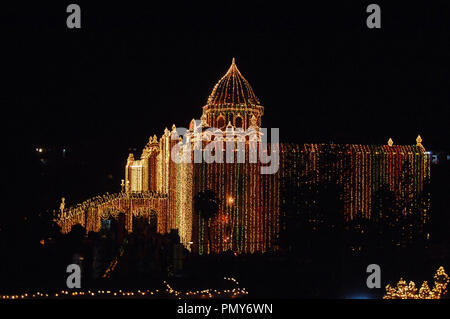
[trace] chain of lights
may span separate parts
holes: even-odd
[[[195,216],[196,220],[193,231],[194,242],[200,254],[208,253],[208,230],[211,234],[212,252],[217,253],[230,250],[240,253],[250,253],[258,251],[264,252],[273,249],[273,243],[279,231],[279,221],[278,223],[280,201],[279,196],[278,174],[260,175],[261,162],[249,163],[249,146],[247,143],[246,148],[246,163],[202,163],[194,164],[194,193],[211,190],[221,199],[218,214],[209,221],[209,226],[201,217]]]
[[[119,250],[119,254],[113,258],[109,265],[105,271],[102,275],[102,278],[110,278],[111,275],[114,271],[118,264],[119,260],[123,255],[125,250],[125,246],[127,245],[128,241],[127,239],[124,239],[124,241],[122,245],[120,246]]]
[[[421,145],[404,146],[390,145],[280,144],[280,173],[269,175],[260,175],[261,163],[249,164],[249,147],[246,143],[246,163],[183,163],[177,164],[171,160],[170,150],[177,141],[170,138],[175,132],[175,125],[170,132],[167,128],[159,143],[159,154],[151,157],[149,165],[157,168],[157,172],[150,172],[150,176],[156,176],[155,190],[162,190],[167,197],[166,208],[158,217],[158,232],[166,233],[173,229],[178,229],[181,241],[188,249],[192,248],[201,254],[208,253],[208,231],[211,238],[212,252],[218,253],[228,250],[232,250],[238,253],[264,252],[276,248],[274,243],[278,237],[280,227],[279,220],[281,202],[292,199],[282,197],[283,178],[296,175],[298,186],[329,181],[337,181],[344,189],[342,196],[346,220],[357,217],[372,218],[373,195],[386,184],[395,195],[397,202],[404,203],[401,212],[405,215],[419,212],[424,223],[429,203],[423,203],[419,199],[424,183],[429,177],[430,166],[426,153]],[[194,213],[192,199],[194,194],[208,189],[214,191],[221,200],[219,213],[207,223]],[[132,220],[130,215],[127,220],[127,230],[131,227]],[[93,212],[97,227],[99,218]],[[306,181],[300,176],[311,176]],[[139,204],[132,202],[133,207]]]
[[[409,214],[419,210],[424,221],[427,205],[418,200],[423,189],[423,184],[430,176],[429,155],[421,148],[415,145],[409,146],[368,145],[308,144],[303,145],[289,144],[281,144],[281,176],[314,176],[309,182],[316,183],[322,181],[328,181],[333,178],[344,187],[344,209],[347,220],[352,219],[359,214],[366,218],[372,218],[372,201],[374,193],[384,185],[388,185],[389,189],[395,194],[397,202],[410,204],[404,205],[403,214]],[[303,183],[298,178],[298,187]],[[304,163],[304,167],[299,167],[299,163]]]
[[[307,144],[303,145],[289,144],[280,144],[281,174],[265,175],[259,174],[260,163],[250,164],[247,156],[245,163],[228,164],[224,163],[200,164],[186,163],[176,164],[170,160],[169,152],[164,152],[164,162],[168,163],[166,172],[157,173],[156,176],[167,176],[166,185],[157,189],[168,189],[169,200],[165,226],[160,231],[167,232],[173,228],[178,229],[182,242],[189,248],[191,242],[200,254],[208,252],[208,241],[206,229],[211,233],[213,251],[218,253],[230,249],[238,253],[259,251],[263,252],[274,248],[272,242],[277,238],[279,230],[279,209],[281,201],[286,199],[281,197],[281,178],[298,174],[313,176],[312,183],[336,179],[344,187],[344,199],[346,218],[351,219],[360,214],[366,218],[372,218],[372,195],[385,184],[396,194],[397,200],[405,202],[409,198],[417,198],[423,187],[423,181],[429,177],[429,163],[422,149],[416,146],[387,146]],[[217,217],[207,223],[196,216],[192,209],[193,194],[208,189],[213,190],[221,200],[221,207]],[[403,214],[412,213],[414,209],[423,204],[415,200],[404,208]],[[414,183],[407,179],[411,176],[415,178]],[[300,163],[306,163],[304,168]]]
[[[0,295],[0,299],[7,299],[11,300],[20,299],[44,299],[67,298],[91,298],[95,297],[99,298],[124,298],[128,297],[133,298],[140,298],[144,297],[149,298],[175,298],[179,299],[200,298],[215,298],[219,297],[226,298],[233,298],[248,295],[247,289],[238,287],[239,284],[237,280],[233,278],[224,277],[224,280],[231,281],[237,286],[230,289],[225,289],[221,290],[209,288],[208,289],[184,291],[174,289],[171,285],[164,281],[163,282],[164,289],[130,291],[124,290],[101,290],[93,291],[89,290],[85,291],[78,290],[74,291],[64,290],[54,293],[46,293],[38,291],[37,292],[29,293],[5,295]]]
[[[179,231],[181,243],[185,245],[187,249],[191,249],[190,243],[192,239],[193,216],[192,211],[193,207],[192,203],[193,199],[193,164],[181,162],[177,167],[176,207],[175,209],[176,221],[176,227]]]
[[[417,289],[415,284],[412,280],[408,283],[401,278],[395,288],[389,284],[386,287],[386,294],[382,299],[441,299],[443,295],[447,294],[447,286],[450,280],[448,275],[446,274],[443,266],[440,266],[434,276],[434,285],[433,290],[429,288],[427,281],[424,281],[420,289]]]
[[[132,232],[132,216],[140,216],[149,218],[152,211],[157,211],[157,231],[161,233],[165,233],[167,228],[165,221],[164,215],[167,210],[167,195],[161,194],[155,191],[147,191],[145,192],[108,194],[94,197],[79,204],[73,207],[68,208],[58,214],[55,220],[61,228],[62,233],[68,233],[74,225],[79,224],[87,229],[87,231],[99,231],[101,227],[101,219],[106,219],[111,217],[116,218],[119,212],[123,212],[125,215],[126,224],[125,226],[128,232]]]

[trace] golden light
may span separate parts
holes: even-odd
[[[282,204],[285,199],[285,177],[293,181],[295,187],[304,187],[302,176],[315,176],[315,183],[332,177],[338,179],[343,188],[345,220],[350,221],[362,211],[367,219],[372,219],[374,192],[383,185],[388,185],[390,190],[395,190],[395,201],[402,202],[417,198],[404,214],[418,213],[423,226],[428,221],[429,199],[422,199],[425,183],[430,178],[430,157],[423,147],[421,137],[417,136],[417,145],[394,145],[393,139],[389,138],[387,145],[335,144],[302,144],[280,143],[279,173],[262,175],[260,170],[264,165],[260,160],[252,164],[249,157],[241,164],[194,162],[195,150],[202,150],[217,137],[224,142],[228,136],[216,135],[202,129],[207,126],[219,128],[226,125],[253,129],[244,140],[244,155],[249,156],[260,146],[261,122],[264,110],[249,83],[241,74],[233,60],[228,72],[216,83],[203,110],[200,127],[192,121],[190,127],[194,132],[191,140],[178,151],[183,161],[175,162],[172,152],[179,138],[174,124],[171,131],[166,127],[163,135],[150,137],[139,158],[130,153],[125,166],[125,177],[121,182],[121,192],[94,197],[72,207],[65,208],[55,217],[64,234],[68,234],[74,225],[79,224],[88,231],[100,232],[102,219],[117,218],[119,212],[125,212],[125,227],[128,233],[133,232],[133,216],[149,217],[156,214],[156,231],[160,234],[168,233],[172,229],[177,229],[181,244],[198,254],[219,253],[230,249],[236,254],[278,250],[276,242],[284,223],[281,217]],[[221,200],[219,209],[226,217],[217,216],[209,221],[197,217],[193,205],[193,196],[197,193],[210,188]],[[329,165],[328,160],[322,160],[326,153],[339,157],[338,165]],[[115,258],[102,277],[109,277],[119,262]],[[403,171],[414,177],[414,184],[405,183],[402,178]],[[268,150],[264,146],[262,152],[267,155]],[[245,89],[236,91],[234,85]],[[48,152],[38,147],[37,152]],[[196,136],[197,126],[201,132]],[[303,163],[308,163],[303,170]]]
[[[404,279],[402,279],[397,283],[396,287],[389,285],[386,286],[386,294],[382,299],[441,299],[441,297],[447,293],[447,286],[449,282],[449,276],[445,272],[444,268],[441,265],[434,276],[434,280],[435,280],[433,289],[429,288],[427,281],[424,281],[420,289],[417,289],[415,284],[412,280],[408,285]]]

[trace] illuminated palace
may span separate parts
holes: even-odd
[[[342,184],[346,198],[344,212],[348,220],[359,214],[370,219],[373,194],[384,185],[388,185],[399,199],[419,196],[430,173],[429,158],[418,136],[416,145],[397,146],[390,139],[387,145],[279,144],[280,166],[276,174],[260,174],[261,162],[250,163],[247,152],[245,163],[197,163],[193,161],[177,163],[171,157],[171,148],[179,142],[175,124],[170,131],[166,128],[162,137],[152,136],[138,160],[130,153],[125,170],[125,193],[152,191],[167,195],[167,210],[158,214],[158,230],[164,233],[177,228],[183,245],[200,253],[205,253],[208,249],[207,226],[213,251],[218,252],[230,249],[239,253],[275,250],[280,230],[281,201],[290,200],[283,195],[283,185],[287,178],[292,182],[292,176],[298,176],[297,181],[301,185],[303,176],[311,176],[308,182],[316,182],[337,176],[337,182]],[[201,121],[192,120],[189,126],[191,132],[201,127],[201,144],[202,149],[211,142],[211,135],[204,129],[210,127],[217,128],[223,131],[241,128],[251,134],[245,138],[246,148],[252,138],[259,143],[259,135],[264,109],[247,80],[242,76],[233,59],[230,68],[214,87],[203,109]],[[194,210],[194,196],[204,190],[212,190],[220,200],[219,212],[209,221],[209,226]],[[420,213],[425,219],[426,211],[425,207]],[[405,214],[413,212],[414,203],[409,209]],[[412,180],[406,180],[406,176],[410,176]],[[193,138],[190,143],[196,144]]]
[[[60,215],[60,224],[64,232],[68,232],[77,222],[89,230],[98,231],[101,227],[101,219],[117,217],[119,212],[125,213],[125,228],[132,232],[133,216],[153,217],[156,222],[158,232],[163,234],[177,228],[182,243],[189,249],[200,254],[208,253],[209,247],[215,252],[230,250],[240,253],[263,252],[277,250],[282,220],[284,204],[293,200],[294,195],[285,188],[301,189],[311,184],[332,181],[341,186],[345,220],[352,220],[357,216],[372,219],[374,195],[381,189],[387,187],[396,196],[396,201],[409,203],[402,208],[401,214],[418,214],[421,220],[426,221],[428,207],[419,200],[430,174],[430,162],[419,135],[415,145],[394,145],[391,139],[384,145],[324,144],[298,144],[276,143],[279,156],[279,169],[273,174],[261,174],[261,168],[268,166],[258,158],[256,162],[249,160],[249,152],[245,152],[245,161],[209,163],[205,160],[195,161],[192,155],[189,160],[181,161],[174,160],[172,150],[180,141],[174,124],[170,130],[166,128],[161,137],[154,136],[150,138],[138,160],[130,153],[127,160],[121,193],[102,199],[99,204],[86,203],[73,209],[64,210]],[[230,137],[224,133],[243,128],[247,135],[243,140],[246,150],[261,142],[261,128],[264,109],[247,80],[242,76],[233,59],[230,68],[214,87],[203,109],[200,121],[191,120],[188,132],[200,132],[179,149],[179,154],[193,153],[196,148],[206,149],[212,140],[224,142]],[[207,221],[194,210],[195,195],[210,189],[219,198],[219,208],[216,214]],[[212,136],[208,128],[220,129],[220,134]],[[242,136],[233,138],[233,143],[242,142]]]

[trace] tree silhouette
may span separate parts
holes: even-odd
[[[319,244],[329,242],[336,243],[336,239],[341,240],[344,223],[344,205],[345,199],[340,175],[347,175],[348,166],[344,156],[346,148],[335,150],[329,145],[322,145],[316,170],[310,171],[306,170],[306,166],[312,167],[311,159],[303,157],[300,162],[298,170],[284,177],[281,184],[281,190],[283,199],[281,205],[281,223],[282,231],[280,235],[282,246],[298,253],[305,248],[310,250]],[[297,161],[295,154],[287,154],[288,161]],[[341,170],[335,168],[340,162]],[[329,247],[330,243],[324,246]]]
[[[194,200],[194,210],[198,215],[201,218],[205,221],[206,226],[207,230],[208,242],[208,248],[210,253],[212,252],[211,247],[211,231],[210,233],[211,220],[218,214],[220,201],[215,192],[208,189],[204,191],[201,191],[195,195]]]
[[[374,193],[372,197],[372,211],[373,219],[379,224],[380,244],[385,248],[396,244],[399,240],[399,234],[397,229],[400,216],[399,211],[398,202],[396,198],[395,193],[391,191],[388,184],[384,184],[376,191]]]

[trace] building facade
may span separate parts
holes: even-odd
[[[309,183],[332,182],[342,186],[345,219],[350,220],[358,215],[372,219],[374,194],[384,186],[393,192],[399,201],[411,201],[402,214],[420,214],[425,223],[428,208],[420,200],[425,185],[430,176],[430,159],[422,144],[419,136],[415,145],[393,145],[391,138],[386,145],[296,144],[276,143],[263,146],[262,120],[264,109],[247,80],[242,76],[233,59],[230,68],[214,87],[203,109],[200,121],[192,120],[182,140],[174,124],[170,131],[167,127],[159,138],[155,135],[150,138],[139,159],[135,159],[134,154],[129,155],[125,169],[124,193],[153,192],[167,196],[166,210],[159,213],[158,230],[164,233],[176,228],[183,244],[189,249],[199,253],[218,252],[230,250],[240,253],[267,252],[278,248],[283,203],[292,199],[285,189],[294,185],[300,189]],[[217,214],[207,221],[194,211],[194,199],[198,192],[212,190],[220,200]],[[196,160],[196,155],[205,151],[213,143],[222,145],[224,151],[228,140],[235,146],[233,161],[211,162],[204,159]],[[261,174],[261,168],[268,165],[258,156],[252,159],[252,152],[277,153],[279,160],[279,169],[272,174]],[[211,152],[217,157],[226,156],[215,149]]]

